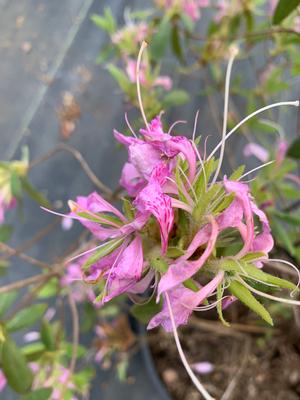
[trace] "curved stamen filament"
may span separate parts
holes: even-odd
[[[276,262],[288,265],[289,266],[296,271],[298,277],[298,281],[296,287],[290,294],[291,297],[293,297],[298,288],[299,290],[300,284],[300,272],[298,268],[293,264],[290,262],[286,260],[280,259],[268,259],[264,260],[260,260],[263,262]]]
[[[194,373],[191,368],[186,358],[182,348],[181,345],[178,335],[172,309],[168,293],[165,293],[165,296],[171,321],[173,333],[178,352],[182,362],[187,372],[195,386],[202,395],[203,396],[205,400],[215,400],[206,390]]]
[[[253,117],[261,113],[270,109],[282,106],[290,106],[299,107],[299,100],[295,101],[293,101],[277,102],[259,109],[249,115],[239,122],[230,132],[226,134],[225,139],[225,141],[242,125]],[[213,156],[223,144],[223,139],[214,149],[210,154],[207,160],[211,159]]]
[[[300,306],[300,301],[292,300],[284,298],[277,297],[260,291],[247,284],[243,279],[239,278],[238,281],[252,292],[262,297],[283,303]]]
[[[274,163],[275,161],[273,160],[271,161],[270,161],[261,165],[260,165],[257,167],[247,172],[241,176],[238,180],[240,180],[254,172],[263,168],[269,165]]]
[[[125,116],[125,120],[128,127],[131,132],[136,139],[137,137],[137,136],[134,131],[128,119],[128,116],[126,111]]]
[[[142,55],[144,50],[147,46],[147,42],[143,41],[140,48],[137,61],[136,68],[136,76],[137,92],[138,100],[141,113],[143,119],[146,127],[148,131],[150,130],[144,110],[142,102],[141,92],[140,81],[140,70]]]
[[[175,121],[170,127],[168,131],[169,136],[170,135],[172,130],[173,130],[174,127],[178,124],[185,124],[188,122],[184,120],[177,120],[179,121]]]
[[[216,181],[220,171],[222,164],[225,150],[226,134],[228,115],[229,92],[230,84],[230,79],[232,67],[235,57],[236,56],[238,52],[238,48],[234,47],[232,50],[232,54],[229,60],[226,73],[224,102],[223,121],[222,136],[221,145],[220,156],[218,166],[215,172],[215,174],[212,180],[213,185]]]

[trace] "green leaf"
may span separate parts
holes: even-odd
[[[243,174],[245,170],[245,165],[242,165],[240,166],[230,175],[229,180],[235,181],[236,180],[240,179]]]
[[[31,387],[33,380],[33,374],[26,362],[25,356],[21,352],[16,345],[12,340],[9,339],[3,342],[2,349],[2,369],[5,376],[9,385],[13,389],[18,393],[23,394],[29,391]]]
[[[94,264],[101,258],[109,254],[118,247],[122,243],[124,239],[122,238],[120,239],[113,239],[109,241],[103,245],[98,249],[94,251],[92,255],[88,258],[82,266],[83,271],[86,271],[90,266]]]
[[[26,177],[22,177],[21,181],[23,189],[24,189],[31,198],[39,204],[45,207],[50,208],[51,208],[51,203],[46,199],[44,195],[34,188]]]
[[[18,293],[17,291],[12,291],[0,295],[0,317],[2,317],[12,304],[13,304],[17,297]]]
[[[107,65],[107,69],[111,75],[116,81],[122,90],[127,94],[131,87],[131,83],[125,73],[119,68],[113,64],[112,65],[111,63]]]
[[[252,294],[248,289],[239,282],[235,281],[231,281],[228,290],[243,303],[249,308],[257,314],[270,325],[273,326],[273,322],[272,318],[269,313],[265,308]]]
[[[0,225],[0,242],[8,242],[10,239],[12,235],[13,231],[13,227],[11,225],[5,224],[4,225]]]
[[[124,214],[128,220],[130,220],[134,219],[135,214],[134,212],[134,208],[130,200],[126,199],[128,198],[124,198],[122,199],[123,203],[123,210]]]
[[[274,217],[272,218],[271,225],[273,234],[276,240],[280,244],[293,256],[295,253],[295,249],[292,241],[290,236],[284,227],[282,223]]]
[[[22,396],[22,400],[46,400],[50,399],[53,389],[49,387],[50,388],[46,387],[47,388],[40,388],[35,390],[31,392],[26,395]]]
[[[183,283],[184,286],[189,289],[195,292],[196,292],[200,289],[199,288],[196,284],[192,278],[188,278],[190,279],[185,280]]]
[[[156,303],[156,300],[154,296],[147,304],[142,305],[138,305],[136,304],[131,307],[130,312],[136,319],[145,324],[148,323],[151,318],[156,314],[161,311],[162,307],[162,301],[159,302],[161,303]]]
[[[297,289],[297,286],[293,283],[289,281],[272,275],[265,272],[253,265],[249,264],[244,264],[243,262],[243,267],[244,271],[248,274],[247,277],[259,280],[266,283],[275,285],[282,288],[290,289],[292,290]]]
[[[94,24],[110,34],[112,34],[116,29],[116,22],[109,7],[104,8],[104,12],[103,16],[101,16],[97,14],[92,14],[91,19]]]
[[[167,262],[159,257],[154,257],[150,259],[150,263],[151,267],[160,272],[160,273],[164,273],[168,270],[168,266]]]
[[[274,13],[272,22],[274,25],[278,25],[295,10],[300,4],[300,0],[279,0],[279,1],[276,8]]]
[[[168,247],[166,254],[167,257],[173,258],[177,258],[183,255],[184,253],[184,252],[181,248],[175,247],[169,246],[171,247]]]
[[[292,225],[299,226],[300,224],[300,217],[299,215],[295,215],[291,213],[287,213],[281,212],[275,210],[271,213],[274,215],[279,219],[283,221]]]
[[[46,349],[44,344],[41,342],[34,342],[22,347],[21,350],[22,354],[25,356],[27,361],[30,362],[38,360],[44,353]]]
[[[293,142],[291,144],[287,152],[287,156],[291,158],[298,159],[300,159],[300,137]]]
[[[245,262],[251,262],[259,259],[267,257],[265,256],[267,255],[263,252],[248,252],[244,257],[243,256],[241,260]]]
[[[221,298],[222,299],[224,291],[222,284],[222,283],[218,285],[217,290],[217,312],[220,320],[223,324],[224,325],[228,327],[231,325],[225,320],[223,316],[222,302]]]
[[[20,178],[18,174],[14,171],[12,171],[11,176],[10,183],[12,194],[15,197],[19,199],[22,195],[22,186]]]
[[[149,50],[153,59],[157,60],[162,58],[164,56],[169,40],[171,30],[171,26],[169,18],[170,17],[166,14],[161,20],[157,28],[157,31],[153,36],[149,46]]]
[[[171,40],[172,48],[173,52],[180,62],[184,62],[184,58],[183,51],[181,44],[181,41],[180,34],[178,26],[174,24],[172,28],[171,36]]]
[[[48,320],[44,319],[42,320],[41,329],[41,339],[46,348],[50,351],[54,351],[56,349],[55,340],[55,336],[51,325]]]
[[[206,190],[206,186],[208,183],[211,176],[216,169],[218,164],[218,160],[213,159],[212,157],[211,159],[205,162],[204,165],[204,171],[202,170],[195,184],[195,191],[198,199],[199,199]],[[205,180],[206,177],[206,182]]]
[[[39,303],[41,304],[35,304],[20,311],[11,319],[6,323],[6,326],[7,330],[12,332],[15,331],[20,330],[32,325],[43,316],[48,306],[45,304]]]
[[[177,89],[179,90],[174,90],[170,92],[167,94],[166,95],[163,100],[163,103],[165,107],[177,106],[185,104],[190,100],[190,96],[189,95],[186,91]]]

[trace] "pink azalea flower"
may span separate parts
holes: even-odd
[[[17,204],[17,202],[15,198],[11,198],[8,202],[3,195],[2,197],[0,191],[0,225],[4,222],[5,218],[5,212],[8,210],[15,208]]]
[[[170,77],[165,75],[157,77],[153,79],[147,76],[147,65],[143,63],[140,65],[139,76],[141,86],[152,87],[159,86],[163,88],[163,89],[167,91],[171,90],[172,86],[172,81]],[[136,60],[128,58],[126,60],[126,72],[129,79],[132,83],[136,83],[137,79],[137,74],[136,72],[137,64]]]
[[[277,166],[280,166],[282,163],[286,155],[288,148],[288,143],[286,140],[282,139],[280,139],[277,146],[276,162]]]
[[[0,391],[1,393],[4,389],[7,383],[7,381],[4,374],[0,368]]]
[[[259,145],[255,143],[248,143],[244,148],[243,154],[247,157],[254,156],[262,162],[265,163],[269,158],[269,153],[266,149]]]
[[[140,236],[136,236],[136,238],[120,253],[120,257],[116,257],[115,264],[110,269],[108,273],[107,282],[107,293],[103,299],[103,303],[108,301],[117,296],[127,291],[131,288],[135,286],[140,279],[142,275],[144,261],[143,260],[143,253],[142,242]]]
[[[210,282],[196,292],[186,288],[181,283],[168,291],[169,296],[175,321],[177,327],[186,324],[194,309],[206,299],[209,295],[215,291],[217,287],[222,281],[224,277],[224,272],[220,271]],[[168,332],[172,331],[172,327],[168,308],[166,302],[164,301],[162,310],[151,319],[146,329],[152,329],[160,325]]]
[[[199,231],[188,248],[186,254],[176,260],[175,263],[170,265],[168,271],[162,276],[158,286],[158,297],[164,292],[174,288],[193,276],[205,263],[211,254],[216,243],[218,232],[218,227],[215,220],[212,219],[209,225],[206,226]],[[186,261],[195,250],[204,244],[206,245],[202,254],[196,261]]]
[[[163,192],[160,185],[155,181],[148,184],[137,196],[134,202],[134,204],[140,213],[148,215],[152,214],[157,220],[159,224],[160,228],[162,247],[162,252],[165,253],[168,245],[168,237],[171,230],[173,226],[174,220],[174,214],[172,206],[171,198],[165,194]]]

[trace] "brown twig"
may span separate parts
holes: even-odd
[[[29,249],[35,244],[41,240],[44,237],[51,232],[58,223],[60,220],[60,218],[57,218],[51,223],[36,233],[38,234],[35,235],[30,239],[24,242],[19,246],[15,248],[13,254],[9,254],[5,256],[1,256],[1,261],[5,261],[6,260],[12,256],[17,256],[24,251]]]
[[[16,256],[25,261],[31,264],[39,267],[44,269],[44,268],[48,269],[52,267],[48,264],[37,259],[27,255],[22,252],[18,251],[15,249],[4,243],[0,243],[0,251],[2,251],[9,254],[11,256]]]
[[[190,319],[190,323],[199,328],[205,330],[213,332],[218,335],[231,336],[235,336],[241,338],[245,336],[245,334],[264,334],[271,331],[274,335],[279,332],[277,329],[271,328],[262,327],[254,325],[243,324],[237,323],[231,323],[229,328],[223,325],[223,324],[217,321],[204,320],[199,318],[191,317]]]
[[[40,274],[14,282],[10,284],[3,286],[0,289],[0,294],[2,294],[28,286],[32,284],[47,280],[48,279],[58,274],[58,271],[55,271],[44,274]]]
[[[96,187],[100,189],[106,196],[111,197],[113,193],[110,188],[109,188],[103,183],[102,183],[91,169],[86,161],[82,155],[78,150],[71,146],[64,143],[59,143],[55,148],[50,151],[40,158],[35,160],[29,165],[29,169],[30,169],[51,158],[57,153],[62,151],[66,151],[73,155],[74,157],[79,163],[86,174]]]

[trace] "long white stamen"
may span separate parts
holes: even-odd
[[[198,181],[197,180],[201,172],[203,171],[204,180],[205,186],[206,189],[207,185],[207,178],[204,166],[204,164],[199,151],[194,141],[192,143],[193,146],[200,163],[202,169],[198,172],[194,180],[194,181]]]
[[[137,92],[138,100],[141,113],[143,119],[146,127],[149,132],[149,125],[147,121],[142,102],[141,92],[140,81],[140,68],[142,55],[144,50],[147,46],[147,44],[144,40],[141,45],[141,47],[139,51],[136,67],[136,76]]]
[[[125,120],[128,127],[135,138],[137,138],[137,136],[134,131],[130,123],[129,122],[128,117],[126,112],[125,115]]]
[[[272,262],[276,262],[285,264],[289,266],[295,270],[297,274],[298,278],[298,281],[296,287],[290,294],[291,298],[292,296],[293,298],[294,294],[300,286],[300,272],[298,268],[293,264],[290,262],[286,260],[280,259],[266,259],[261,261]]]
[[[82,256],[92,252],[104,246],[105,245],[107,245],[107,242],[105,242],[100,245],[88,250],[77,255],[71,258],[66,261],[68,263]],[[123,237],[119,240],[120,244],[124,239]],[[116,244],[116,242],[115,241],[112,245],[113,248]]]
[[[175,121],[170,127],[168,131],[169,136],[170,135],[172,130],[176,125],[181,123],[185,124],[188,122],[184,120],[177,120],[179,121]]]
[[[186,358],[182,348],[181,345],[178,335],[175,322],[173,313],[168,293],[165,293],[165,296],[171,321],[173,333],[178,352],[182,362],[187,372],[195,386],[202,395],[203,396],[205,400],[215,400],[206,390],[202,384],[200,382],[192,370]]]
[[[292,101],[278,102],[261,108],[252,113],[239,122],[225,137],[225,141],[242,125],[253,117],[261,113],[270,109],[282,106],[290,106],[299,107],[300,103],[298,99],[297,101]],[[210,154],[208,158],[208,160],[212,158],[213,156],[218,150],[222,145],[223,141],[221,141],[214,149]]]
[[[199,113],[199,110],[197,110],[195,117],[193,131],[192,137],[192,141],[195,142],[195,138],[197,125]]]
[[[275,162],[273,159],[272,161],[270,161],[259,166],[247,172],[241,176],[238,180],[240,180],[254,172],[263,168]]]
[[[238,48],[233,46],[232,50],[232,54],[229,60],[226,73],[224,103],[223,120],[222,137],[220,154],[218,166],[215,172],[215,174],[212,180],[213,185],[216,181],[220,172],[224,156],[225,147],[226,135],[227,126],[228,114],[229,92],[230,84],[230,79],[232,67],[235,57],[238,53]]]
[[[300,306],[300,301],[292,300],[284,298],[277,297],[260,291],[247,284],[244,280],[240,279],[239,280],[241,284],[242,284],[249,289],[249,290],[258,295],[275,301],[292,305],[296,305]]]
[[[185,179],[188,184],[189,187],[193,194],[195,200],[197,201],[197,197],[194,189],[189,179],[181,167],[178,167],[180,172],[181,172]]]
[[[218,300],[206,306],[202,306],[196,307],[192,310],[196,311],[207,311],[212,309],[216,307],[218,303],[219,303],[226,299],[232,297],[229,295],[225,295],[227,296],[224,296]]]

